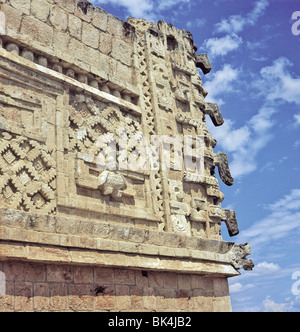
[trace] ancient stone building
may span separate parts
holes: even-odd
[[[238,230],[235,212],[221,209],[223,198],[214,169],[219,171],[220,177],[228,186],[233,184],[226,155],[213,150],[217,143],[207,130],[206,120],[217,126],[224,124],[218,105],[205,102],[206,93],[197,66],[206,74],[212,69],[206,54],[197,55],[192,35],[160,20],[156,25],[138,18],[124,22],[83,0],[1,0],[0,5],[0,269],[5,292],[0,298],[0,311],[231,311],[228,278],[239,275],[239,268],[252,269],[254,263],[246,258],[250,253],[249,244],[237,245],[222,240],[220,223],[225,222],[231,236],[237,235]]]

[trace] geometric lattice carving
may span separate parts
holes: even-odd
[[[92,98],[81,94],[73,94],[70,99],[70,103],[72,107],[69,118],[70,123],[69,130],[70,147],[75,148],[78,152],[94,156],[98,155],[101,149],[96,143],[99,137],[107,133],[114,134],[114,138],[117,144],[119,143],[120,126],[122,128],[129,138],[142,131],[140,121],[138,118],[128,114],[124,114],[117,106],[107,106],[107,104],[96,101]]]
[[[33,196],[32,199],[33,202],[35,206],[39,209],[43,207],[46,203],[47,202],[44,198],[40,192],[39,192]]]
[[[16,174],[19,176],[20,180],[21,181],[23,185],[25,185],[31,181],[33,179],[26,168],[24,168],[18,173]]]
[[[11,149],[8,149],[4,154],[3,152],[3,157],[5,161],[9,164],[11,164],[15,161],[17,157],[16,156]]]
[[[55,195],[54,192],[55,187],[54,183],[56,178],[55,162],[50,153],[46,151],[41,144],[36,141],[20,136],[15,135],[11,135],[6,132],[0,132],[0,197],[7,208],[17,209],[27,211],[40,211],[44,213],[54,213],[56,209]]]
[[[3,195],[6,199],[10,199],[14,194],[17,190],[11,180],[5,185],[5,187],[3,189]]]

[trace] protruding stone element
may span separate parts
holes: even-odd
[[[53,65],[52,69],[57,72],[60,73],[64,72],[63,71],[62,65],[58,63],[57,63],[53,64]]]
[[[190,117],[188,117],[182,114],[180,114],[176,116],[177,123],[178,122],[182,124],[185,124],[190,125],[196,127],[199,125],[199,121],[196,119],[194,119]]]
[[[75,77],[75,71],[73,69],[69,68],[68,70],[67,68],[66,74],[67,76],[74,79]]]
[[[88,84],[88,79],[87,75],[81,74],[78,75],[78,80],[79,82],[84,84]]]
[[[91,80],[89,85],[94,88],[97,89],[99,89],[99,84],[97,80]]]
[[[212,67],[207,54],[199,54],[201,55],[196,55],[196,66],[202,70],[202,71],[205,75],[209,73],[212,69]]]
[[[237,220],[235,211],[229,210],[224,210],[224,213],[226,217],[226,220],[224,220],[226,224],[228,231],[228,232],[231,237],[235,236],[239,234],[239,230]]]
[[[23,49],[21,53],[21,56],[26,59],[31,61],[34,62],[34,53],[32,51],[25,49]]]
[[[122,98],[126,101],[130,102],[131,104],[132,101],[131,96],[128,94],[124,93],[122,96]]]
[[[38,56],[37,59],[37,63],[42,66],[47,67],[48,67],[48,59],[46,57],[42,56]]]
[[[87,13],[89,7],[93,8],[93,7],[92,3],[86,0],[79,0],[77,6],[82,10],[84,14],[88,14]]]
[[[107,196],[110,195],[114,198],[121,198],[123,195],[123,191],[127,189],[126,179],[125,178],[122,174],[115,172],[107,171],[105,171],[99,176],[98,181],[99,187],[103,195]]]
[[[121,98],[121,94],[119,90],[114,89],[113,91],[112,89],[112,95],[118,98]]]
[[[110,94],[111,92],[108,86],[106,85],[108,84],[103,84],[101,87],[101,89],[102,91],[107,93]]]
[[[6,50],[9,52],[14,52],[19,55],[20,50],[18,45],[14,43],[11,42],[6,45]]]
[[[220,126],[224,124],[224,120],[221,112],[218,105],[214,103],[206,103],[206,107],[204,111],[205,113],[209,115],[212,121],[216,127]]]
[[[255,265],[251,259],[247,259],[247,256],[251,255],[251,251],[250,244],[248,243],[244,243],[246,244],[235,245],[232,250],[231,254],[232,258],[232,262],[235,268],[239,270],[243,268],[244,270],[248,271],[252,271]]]
[[[216,204],[221,204],[223,201],[225,197],[224,195],[220,190],[218,186],[214,186],[212,185],[207,187],[207,195],[213,197]]]
[[[217,152],[219,153],[215,154],[215,164],[218,168],[220,177],[225,184],[229,186],[232,186],[234,182],[234,180],[230,172],[229,164],[228,162],[228,158],[226,154],[221,152]]]

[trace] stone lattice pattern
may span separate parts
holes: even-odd
[[[34,211],[49,214],[55,213],[56,209],[55,195],[56,185],[56,176],[55,161],[49,152],[47,153],[38,142],[19,136],[14,137],[8,133],[2,132],[0,144],[0,167],[1,177],[0,182],[1,202],[2,206],[13,209],[17,209],[27,211]]]

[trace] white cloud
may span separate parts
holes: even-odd
[[[238,129],[234,129],[234,122],[228,119],[227,118],[223,126],[218,128],[219,129],[215,130],[216,137],[218,141],[226,151],[230,152],[234,152],[239,150],[241,146],[244,146],[249,142],[251,134],[250,128],[247,126],[242,127]]]
[[[284,294],[291,294],[291,289],[293,281],[291,277],[294,272],[299,270],[299,264],[282,267],[275,263],[265,261],[256,265],[252,272],[242,272],[242,275],[238,277],[238,283],[235,278],[229,280],[229,287],[233,302],[233,309],[238,306],[238,311],[255,312],[263,312],[267,311],[274,312],[284,311],[285,312],[300,312],[300,296],[292,296],[288,298],[284,298],[278,303],[272,300],[269,295],[271,289],[275,289],[278,297]],[[280,287],[281,282],[284,286],[287,282],[288,289],[282,290],[287,286]],[[255,292],[254,290],[260,290],[259,292]],[[260,303],[256,301],[260,298]]]
[[[230,65],[226,64],[222,69],[218,71],[211,75],[209,79],[205,84],[205,89],[209,92],[208,96],[206,100],[211,102],[215,102],[222,106],[223,103],[222,99],[218,98],[219,95],[223,95],[230,92],[234,91],[234,85],[237,81],[239,76],[239,70],[234,68]]]
[[[281,164],[285,161],[289,159],[287,156],[282,157],[279,161],[278,160],[279,164]]]
[[[277,212],[279,213],[272,213],[271,215],[256,223],[248,229],[241,233],[241,237],[245,236],[257,250],[263,245],[265,245],[271,242],[275,242],[286,237],[293,232],[299,231],[300,227],[299,222],[300,216],[300,212],[294,213]]]
[[[251,59],[258,62],[264,62],[268,60],[268,57],[262,56],[258,57],[260,56],[257,57],[253,55],[252,54]]]
[[[261,41],[255,41],[253,42],[247,41],[247,48],[251,50],[261,49],[265,49],[266,47],[265,43],[262,42],[264,41],[259,40]]]
[[[271,117],[275,112],[276,111],[272,108],[268,107],[262,107],[259,112],[254,116],[252,118],[249,122],[255,132],[260,133],[264,133],[266,132],[273,127],[274,123],[271,119]]]
[[[271,299],[271,296],[267,296],[265,300],[264,300],[262,304],[264,313],[265,312],[300,312],[300,296],[296,297],[286,298],[284,303],[277,303]]]
[[[249,174],[256,170],[257,168],[256,158],[259,152],[268,144],[272,137],[271,129],[275,123],[270,119],[275,112],[274,108],[262,107],[257,114],[250,119],[245,125],[239,128],[235,128],[235,124],[232,120],[226,119],[223,126],[216,128],[209,124],[209,128],[212,134],[217,140],[221,148],[226,151],[231,153],[230,156],[232,160],[230,163],[230,167],[233,177],[238,178],[244,175]]]
[[[208,39],[204,42],[204,46],[208,51],[208,53],[212,56],[216,56],[220,55],[223,56],[234,50],[235,50],[240,47],[240,46],[243,42],[242,38],[238,37],[235,33],[231,35],[226,35],[225,37],[217,38],[212,38]]]
[[[287,242],[291,241],[291,236],[299,237],[300,231],[300,189],[294,189],[287,195],[273,204],[269,205],[267,208],[270,212],[270,214],[261,220],[257,221],[249,228],[241,232],[239,236],[239,241],[249,241],[256,252],[260,251],[271,243],[275,243],[283,239],[288,239]]]
[[[196,19],[192,21],[187,22],[186,26],[189,28],[195,27],[199,27],[197,28],[204,26],[206,22],[206,19],[204,18],[199,18],[197,19]]]
[[[149,17],[149,16],[153,10],[154,6],[154,5],[153,1],[141,0],[95,0],[96,4],[101,6],[103,4],[108,4],[117,6],[121,7],[125,7],[129,15],[138,18],[144,18]]]
[[[239,177],[251,173],[257,169],[257,156],[260,151],[267,146],[273,137],[272,129],[275,123],[274,118],[274,114],[279,110],[277,106],[279,102],[283,102],[300,104],[300,78],[294,77],[288,69],[293,65],[287,58],[279,58],[270,66],[262,68],[259,79],[252,82],[251,87],[259,90],[259,97],[262,98],[263,105],[256,114],[241,127],[236,127],[235,123],[229,119],[225,119],[225,123],[222,127],[216,128],[208,122],[209,128],[212,134],[218,141],[221,148],[230,153],[231,160],[230,165],[233,177]],[[233,68],[229,65],[225,65],[222,69],[211,76],[211,80],[205,83],[205,87],[210,93],[207,99],[223,105],[225,101],[219,97],[238,90],[238,81],[241,71]],[[300,113],[294,116],[296,126],[300,126]],[[296,147],[300,146],[299,142],[294,145]],[[269,170],[271,165],[269,162],[267,165]]]
[[[253,284],[249,284],[243,285],[240,283],[234,283],[229,286],[230,292],[230,294],[241,293],[239,292],[245,291],[249,289],[253,288],[256,286]]]
[[[272,301],[270,296],[268,296],[263,302],[264,312],[285,312],[286,310],[286,304],[284,303],[277,303],[273,301]]]
[[[263,262],[256,265],[253,270],[253,276],[262,275],[266,274],[273,273],[280,270],[280,269],[279,265],[274,263]]]
[[[275,171],[274,164],[273,162],[268,162],[266,165],[260,168],[260,172],[269,171]]]
[[[300,124],[300,114],[296,114],[295,116],[294,114],[294,118],[296,122],[295,123],[296,126],[299,126]]]
[[[285,196],[284,198],[275,203],[270,205],[269,208],[270,209],[275,212],[277,211],[290,210],[300,210],[300,189],[293,189],[290,194]]]
[[[266,9],[269,4],[267,0],[260,0],[255,3],[255,6],[253,10],[244,17],[241,15],[233,15],[231,16],[227,19],[222,20],[221,22],[216,25],[216,30],[217,32],[236,33],[243,31],[246,26],[254,26],[257,21],[265,12]]]
[[[162,1],[157,1],[157,4],[156,2],[155,7],[157,7],[158,11],[167,10],[172,7],[175,6],[182,5],[186,5],[190,3],[190,0],[166,0]],[[153,0],[151,1],[155,3],[155,1]]]
[[[283,101],[300,105],[300,78],[296,78],[289,72],[289,68],[293,65],[287,58],[282,57],[274,61],[272,65],[262,68],[261,72],[261,78],[253,84],[260,90],[260,94],[266,96],[267,100],[274,102],[277,101]],[[300,118],[296,118],[297,121],[300,120]]]
[[[298,141],[295,141],[294,146],[294,148],[299,148],[300,146],[300,140],[296,140]]]
[[[98,5],[107,4],[125,8],[128,15],[137,18],[141,18],[146,19],[150,21],[155,21],[162,18],[160,13],[163,11],[168,10],[173,7],[177,6],[185,6],[189,4],[191,0],[167,0],[163,1],[153,0],[94,0],[95,4]]]
[[[242,291],[243,287],[241,283],[237,283],[230,285],[230,293],[232,294],[237,293]]]
[[[269,4],[267,0],[260,0],[255,3],[254,9],[245,16],[239,15],[231,15],[228,19],[224,19],[220,22],[216,24],[216,33],[227,33],[225,37],[207,39],[204,43],[204,45],[208,51],[211,56],[224,56],[233,51],[238,49],[243,43],[243,39],[236,34],[243,31],[246,26],[253,26],[262,15],[264,14],[265,10]],[[255,49],[253,48],[261,47],[262,44],[257,42],[253,43],[248,42],[247,44],[248,48]],[[261,57],[257,60],[262,62],[266,58],[261,59]]]

